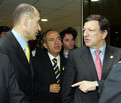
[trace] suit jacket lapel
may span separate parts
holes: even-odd
[[[49,73],[50,76],[52,78],[50,79],[52,83],[57,80],[56,79],[53,68],[53,66],[49,57],[46,51],[46,59],[45,59],[47,63],[46,63],[49,70],[48,69]],[[54,80],[54,81],[53,82],[53,80]]]
[[[12,48],[15,50],[15,54],[17,55],[20,60],[21,63],[22,61],[22,65],[23,63],[26,67],[27,65],[27,69],[29,67],[30,69],[30,66],[26,58],[25,54],[20,45],[16,39],[13,34],[9,36],[12,38],[12,42],[10,42],[14,44],[12,44],[15,48],[16,49]]]
[[[63,56],[60,56],[60,72],[62,76],[64,71],[65,70],[66,60]]]
[[[106,47],[106,49],[104,58],[103,62],[104,60],[103,64],[102,73],[102,79],[106,77],[104,76],[107,76],[107,74],[111,68],[113,64],[114,63],[112,63],[115,57],[113,49],[111,49],[108,47]]]

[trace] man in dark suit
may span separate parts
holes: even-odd
[[[48,30],[48,31],[44,33],[43,38],[43,46],[48,50],[46,51],[41,49],[36,51],[38,52],[34,58],[34,67],[33,65],[35,72],[35,79],[36,83],[35,87],[36,101],[38,103],[61,103],[61,88],[62,80],[64,69],[65,63],[65,59],[58,54],[60,53],[62,44],[61,43],[61,38],[59,34],[59,33],[54,30]],[[53,59],[56,58],[57,60],[57,66],[54,67],[55,63],[54,65]],[[55,69],[56,71],[56,67],[58,67],[58,71],[59,71],[57,74],[59,74],[60,75],[56,75]]]
[[[6,35],[2,38],[0,40],[0,50],[5,52],[6,56],[7,54],[15,70],[15,75],[17,79],[18,84],[20,88],[24,93],[28,101],[31,101],[32,96],[33,82],[33,72],[31,62],[31,58],[29,50],[28,49],[28,54],[27,58],[25,52],[27,51],[26,49],[29,40],[33,40],[36,39],[36,35],[37,35],[39,30],[41,30],[40,26],[39,25],[40,16],[39,13],[36,8],[31,5],[27,4],[21,4],[19,5],[18,5],[13,14],[13,29]]]
[[[121,61],[119,61],[112,69],[109,74],[104,84],[104,88],[100,98],[99,103],[121,103]]]
[[[2,53],[0,53],[0,103],[26,103],[24,100],[24,94],[19,88],[16,80],[15,77],[13,66],[11,64],[9,58],[6,54]]]
[[[78,48],[74,50],[73,50],[69,53],[69,57],[67,62],[66,69],[64,75],[64,77],[62,89],[62,102],[65,103],[98,103],[99,98],[102,91],[104,82],[109,72],[114,65],[115,64],[121,59],[121,49],[113,47],[107,45],[106,42],[105,38],[106,38],[109,32],[109,24],[108,20],[104,17],[100,15],[90,15],[90,16],[86,18],[83,29],[84,33],[83,35],[84,37],[85,44],[86,46]],[[94,54],[98,52],[97,51],[101,53],[99,54]]]

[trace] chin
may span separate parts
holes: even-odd
[[[32,40],[36,40],[36,36],[35,38],[34,36]]]

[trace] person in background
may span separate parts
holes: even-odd
[[[36,54],[33,61],[33,65],[35,74],[35,99],[37,103],[61,103],[61,88],[63,75],[65,68],[65,58],[59,54],[61,50],[62,45],[61,40],[61,38],[58,32],[54,30],[48,30],[43,34],[42,43],[45,49],[40,48],[38,49],[37,50]]]
[[[29,44],[31,47],[32,57],[35,57],[36,53],[36,49],[42,47],[42,46],[41,42],[42,38],[41,32],[38,33],[40,34],[36,36],[36,40],[31,40],[30,39]]]
[[[109,21],[104,17],[100,15],[94,14],[89,16],[85,19],[83,30],[84,41],[86,46],[81,47],[73,50],[69,53],[69,57],[67,61],[66,69],[64,73],[62,91],[62,103],[98,103],[100,95],[102,92],[104,84],[105,79],[106,79],[108,74],[113,66],[121,59],[121,49],[116,47],[108,46],[106,43],[106,39],[108,35],[110,28]]]
[[[1,38],[8,33],[11,29],[7,26],[0,26],[0,38]]]
[[[0,52],[4,52],[9,58],[11,62],[11,64],[15,70],[15,74],[20,90],[25,94],[27,102],[32,102],[33,94],[33,74],[34,76],[32,65],[32,60],[28,43],[29,40],[35,40],[38,33],[41,29],[39,23],[40,19],[40,15],[37,9],[33,6],[29,4],[23,3],[17,6],[13,13],[13,27],[11,31],[9,31],[7,35],[0,39]]]
[[[63,49],[62,47],[61,54],[65,57],[63,58],[68,58],[68,55],[69,51],[75,48],[76,48],[75,43],[75,42],[77,35],[77,31],[71,27],[68,27],[68,28],[64,30],[60,33],[62,41]]]

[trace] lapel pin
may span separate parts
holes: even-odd
[[[63,66],[62,70],[64,71],[65,68]]]
[[[115,57],[111,56],[110,56],[111,59]]]

